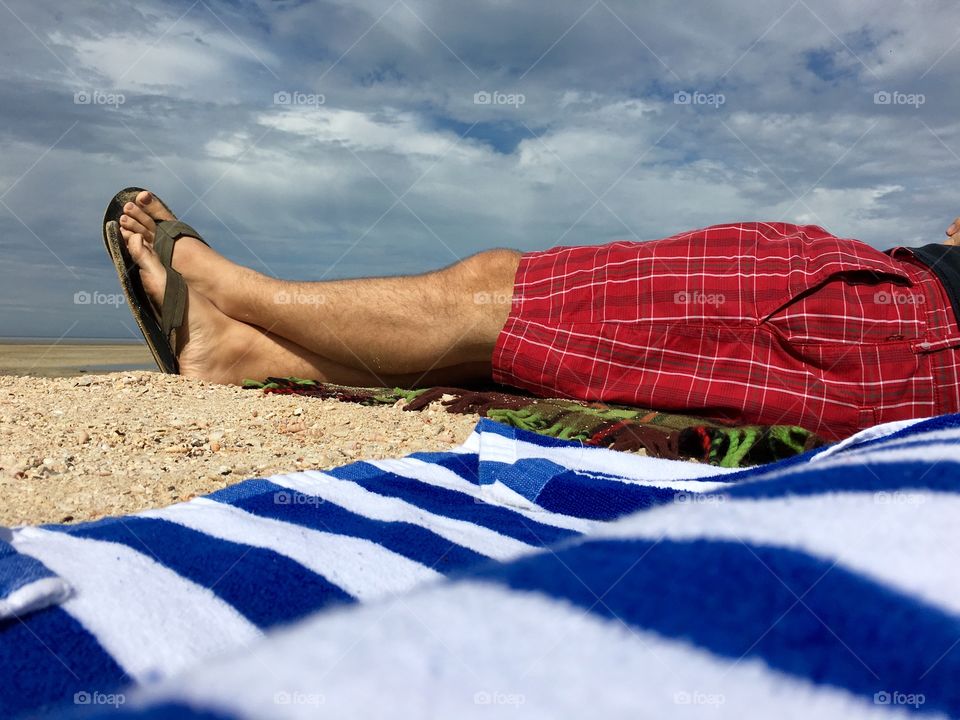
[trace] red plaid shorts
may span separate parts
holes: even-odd
[[[819,227],[772,223],[748,223],[714,226],[651,242],[617,242],[603,246],[563,247],[523,255],[517,272],[510,315],[497,341],[493,359],[495,380],[546,396],[615,403],[704,416],[739,423],[799,425],[833,440],[881,422],[960,411],[960,329],[940,280],[905,247],[884,253],[856,240],[837,238]]]

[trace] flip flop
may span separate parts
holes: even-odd
[[[176,240],[184,236],[194,237],[204,241],[192,227],[180,221],[158,221],[154,248],[167,272],[164,301],[158,312],[146,292],[140,279],[139,268],[129,255],[120,231],[119,221],[125,204],[134,201],[143,188],[129,187],[117,193],[106,208],[103,224],[104,242],[118,275],[128,305],[160,370],[168,374],[179,374],[179,366],[176,355],[177,333],[182,324],[187,300],[187,287],[182,275],[172,268],[172,256]],[[157,199],[169,211],[166,204]]]

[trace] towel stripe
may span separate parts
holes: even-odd
[[[372,492],[355,483],[336,479],[326,474],[314,472],[305,472],[271,477],[273,482],[296,492],[323,499],[326,505],[334,504],[360,517],[380,521],[409,523],[441,537],[446,541],[494,559],[509,559],[523,553],[534,552],[535,547],[475,524],[453,518],[437,515],[396,498]]]
[[[0,621],[9,618],[22,616],[36,610],[61,602],[68,597],[71,591],[69,585],[34,558],[21,554],[3,538],[9,537],[10,533],[4,528],[0,528]]]
[[[60,606],[96,637],[102,646],[135,681],[142,682],[158,675],[166,676],[191,667],[198,657],[209,657],[263,637],[262,633],[235,609],[205,588],[189,581],[145,555],[120,544],[74,537],[62,532],[37,528],[22,528],[15,537],[13,544],[19,551],[37,558],[58,575],[69,578],[76,593]]]
[[[463,482],[477,486],[479,485],[479,455],[475,453],[428,452],[419,452],[408,455],[405,459],[417,460],[422,463],[442,468],[460,477]]]
[[[164,520],[141,517],[129,517],[121,522],[110,520],[61,529],[65,533],[77,537],[123,544],[138,552],[146,554],[181,576],[207,588],[235,608],[254,624],[263,629],[298,619],[331,603],[351,602],[352,598],[340,588],[298,563],[278,553],[249,545],[226,541]],[[251,592],[249,577],[258,577],[257,592]]]
[[[924,711],[940,710],[954,716],[960,713],[960,650],[955,644],[960,634],[959,619],[816,558],[785,549],[746,545],[741,542],[623,540],[619,541],[591,541],[502,565],[482,567],[476,575],[518,590],[535,591],[571,602],[587,611],[674,638],[686,638],[701,647],[728,658],[757,657],[779,670],[844,689],[872,700],[875,693],[892,688],[902,692],[925,694]]]
[[[41,563],[33,558],[20,554],[7,542],[0,540],[0,604],[9,595],[39,580],[55,577],[53,573]]]
[[[320,531],[325,531],[368,540],[443,574],[465,569],[484,562],[487,558],[474,551],[456,544],[418,525],[401,521],[383,521],[359,515],[328,501],[316,502],[316,496],[301,493],[261,480],[258,489],[266,487],[267,491],[249,495],[244,486],[236,486],[211,494],[210,499],[221,502],[226,502],[254,515],[280,520]],[[279,492],[290,498],[289,502],[278,504],[274,498]]]
[[[389,497],[397,498],[437,515],[469,522],[492,530],[503,536],[510,537],[530,545],[540,547],[575,536],[571,531],[538,522],[511,509],[479,502],[475,496],[423,482],[411,477],[403,477],[384,470],[371,463],[360,462],[332,470],[329,474],[339,479],[351,481],[372,492]]]
[[[511,465],[522,459],[540,458],[573,470],[619,476],[627,480],[637,480],[643,482],[656,482],[657,478],[668,477],[672,480],[693,480],[702,478],[717,482],[725,482],[729,476],[742,471],[703,464],[672,461],[586,446],[581,443],[561,440],[514,428],[483,418],[476,429],[480,432],[480,484],[492,483],[504,465]],[[665,473],[665,463],[669,463],[670,471]]]
[[[916,459],[886,464],[881,469],[865,462],[840,468],[817,465],[803,473],[792,473],[784,477],[775,476],[730,486],[717,493],[734,498],[769,498],[800,495],[812,495],[840,492],[865,492],[872,493],[916,489],[955,493],[960,492],[960,469],[957,465],[957,447],[950,447],[953,458],[940,458],[935,461],[941,465],[942,472],[931,473],[932,459]],[[922,457],[928,454],[925,448],[916,452]]]
[[[369,464],[400,477],[413,479],[431,485],[435,485],[465,494],[476,502],[482,502],[489,505],[507,506],[511,511],[520,515],[528,521],[570,531],[575,536],[592,530],[594,522],[583,519],[574,514],[564,514],[551,512],[508,490],[512,502],[507,502],[503,494],[491,495],[491,485],[479,485],[476,475],[472,482],[443,467],[435,467],[413,456],[399,459],[369,461]]]
[[[862,431],[842,441],[815,451],[810,455],[828,457],[841,452],[845,454],[856,449],[868,449],[872,446],[894,444],[905,440],[909,442],[915,441],[924,442],[934,438],[952,437],[956,440],[956,432],[960,427],[960,414],[951,414],[920,420],[906,420],[882,424]]]
[[[159,702],[180,702],[234,713],[234,717],[279,720],[311,720],[315,718],[448,718],[484,720],[488,718],[756,718],[764,720],[892,720],[909,714],[809,680],[773,671],[760,660],[746,659],[734,664],[683,639],[671,639],[586,612],[580,607],[536,593],[513,591],[502,585],[469,581],[433,588],[404,599],[401,612],[388,612],[386,606],[357,607],[335,616],[317,617],[250,650],[243,659],[218,662],[148,693]],[[429,618],[430,633],[417,618]],[[290,704],[275,702],[278,696],[291,699]]]
[[[848,571],[856,572],[960,616],[960,574],[944,572],[960,558],[960,535],[956,531],[960,510],[960,495],[911,490],[908,494],[835,493],[754,500],[734,500],[721,496],[692,498],[687,502],[666,507],[597,530],[598,537],[688,540],[700,537],[782,547],[838,562]],[[900,527],[905,532],[891,532]]]
[[[0,718],[13,718],[26,712],[70,701],[76,692],[99,690],[109,692],[125,686],[131,679],[89,632],[68,613],[58,607],[51,607],[31,615],[28,623],[14,619],[0,623],[3,637],[0,647]]]
[[[191,501],[156,510],[139,513],[140,517],[152,517],[167,520],[222,539],[263,547],[290,558],[326,578],[360,601],[372,600],[382,596],[409,590],[424,582],[436,580],[442,577],[437,572],[388,550],[369,540],[313,530],[293,524],[254,515],[236,507],[204,498],[198,498]]]
[[[566,469],[548,460],[519,460],[514,466],[505,467],[497,480],[550,512],[561,514],[575,514],[589,519],[609,521],[630,513],[673,501],[682,490],[608,479],[604,477]]]

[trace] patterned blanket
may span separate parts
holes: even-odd
[[[824,441],[814,434],[798,426],[733,426],[701,418],[601,403],[585,403],[567,399],[545,399],[504,390],[477,390],[443,387],[415,390],[351,387],[295,378],[269,378],[262,382],[246,381],[245,387],[272,393],[293,394],[367,405],[394,405],[402,401],[404,411],[419,411],[437,401],[450,413],[474,413],[514,427],[565,440],[578,440],[587,445],[631,452],[642,452],[652,457],[692,460],[727,468],[747,467],[781,460],[823,445]]]

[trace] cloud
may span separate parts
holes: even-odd
[[[105,92],[160,94],[170,97],[222,102],[234,96],[238,78],[251,70],[266,69],[278,62],[274,54],[253,39],[242,40],[204,4],[200,3],[198,12],[150,17],[130,29],[101,31],[94,34],[68,33],[60,29],[47,33],[48,45],[68,60],[79,89],[87,89],[91,78]]]
[[[129,336],[124,310],[64,305],[78,288],[114,293],[115,279],[99,240],[101,211],[115,190],[131,184],[150,186],[228,256],[265,272],[305,279],[423,271],[493,246],[526,249],[624,239],[648,239],[718,222],[759,219],[813,222],[880,247],[936,241],[958,209],[953,189],[960,162],[957,8],[943,3],[929,10],[882,0],[867,15],[859,6],[812,0],[726,3],[530,2],[517,6],[486,0],[450,8],[433,0],[141,2],[79,0],[67,10],[50,0],[1,8],[0,42],[17,61],[0,67],[0,254],[0,335],[28,328],[56,337],[76,323],[76,332]],[[74,104],[75,91],[122,93],[123,104]],[[877,92],[924,97],[924,103],[876,103]],[[478,92],[514,97],[512,102],[478,102]]]
[[[355,152],[381,152],[392,155],[440,159],[451,152],[464,153],[464,159],[476,159],[476,153],[470,153],[471,143],[458,143],[455,134],[432,131],[424,126],[423,118],[419,114],[386,108],[377,116],[362,112],[321,107],[316,109],[274,112],[261,115],[256,119],[259,124],[284,132],[313,140],[320,144],[346,147]]]

